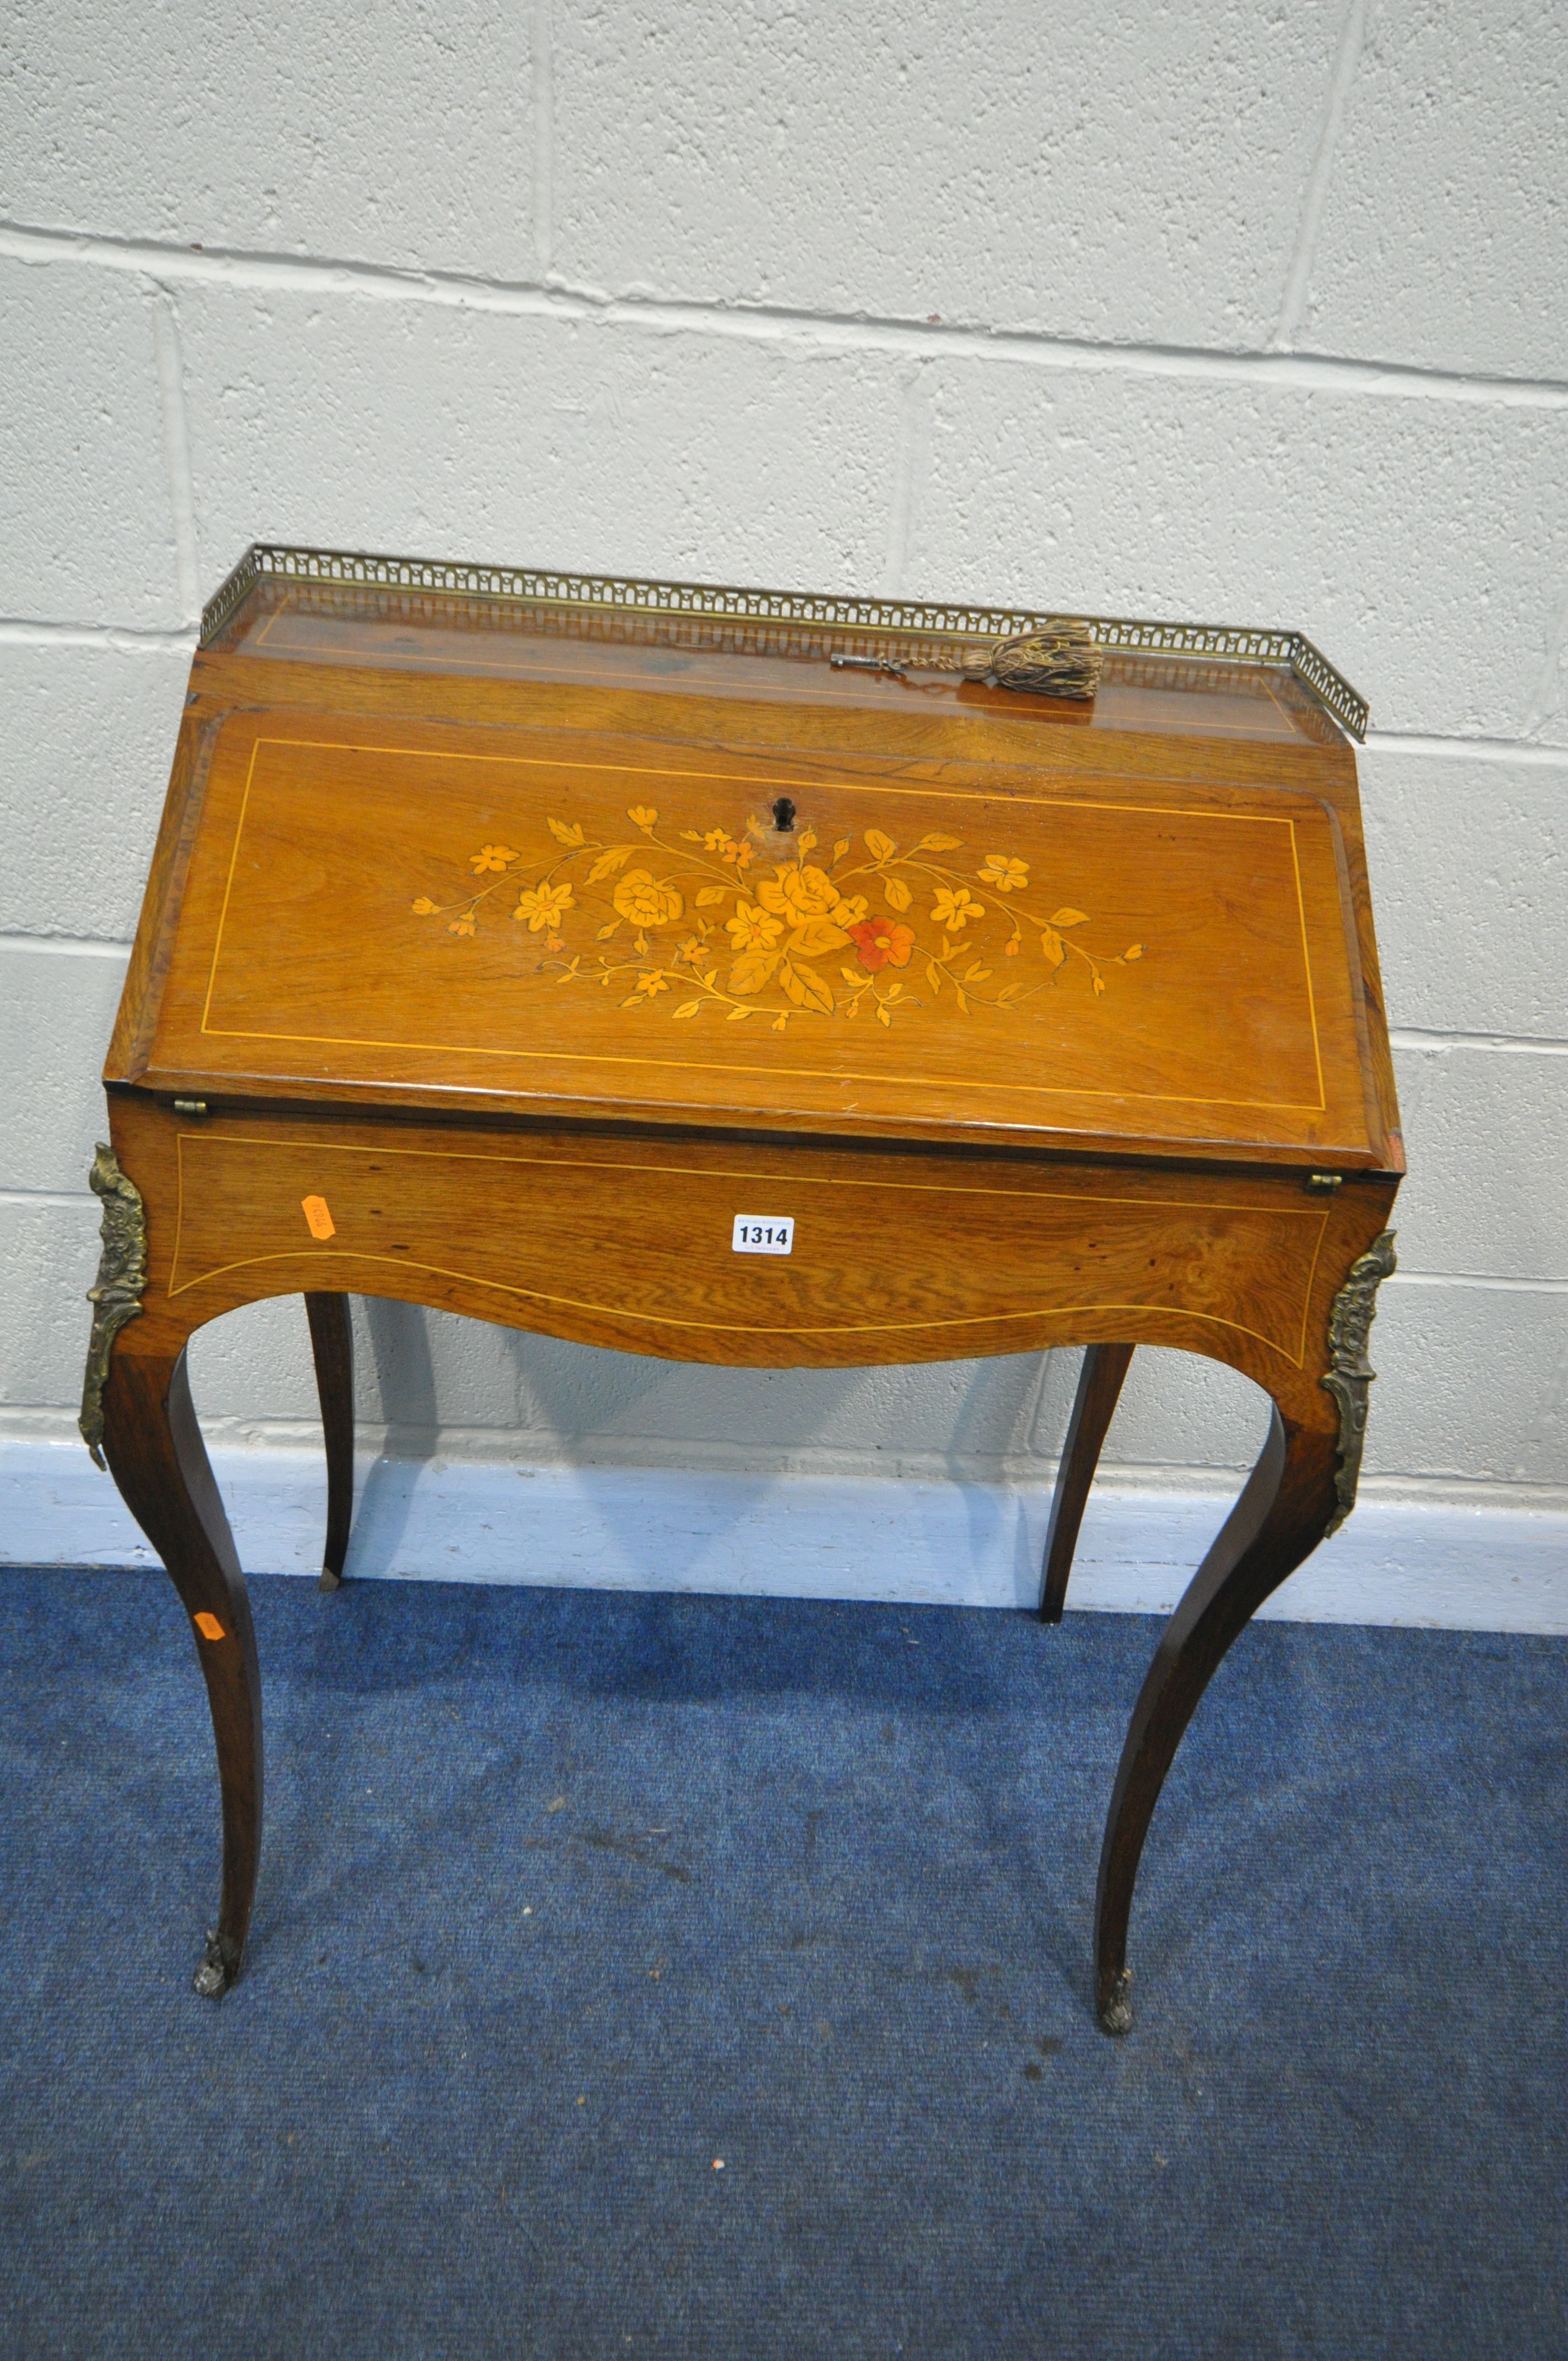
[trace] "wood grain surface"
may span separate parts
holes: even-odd
[[[240,1115],[190,1120],[128,1098],[115,1106],[116,1148],[148,1202],[150,1283],[144,1317],[126,1332],[121,1349],[160,1351],[238,1303],[281,1292],[346,1292],[395,1297],[581,1342],[677,1359],[761,1367],[870,1366],[1037,1349],[1057,1342],[1121,1339],[1191,1349],[1241,1368],[1310,1422],[1333,1422],[1332,1402],[1319,1388],[1332,1292],[1387,1217],[1388,1184],[1369,1179],[1319,1198],[1282,1173],[1134,1172],[1087,1163],[709,1140]],[[794,1249],[786,1257],[738,1254],[730,1242],[740,1214],[794,1223]]]
[[[1125,758],[1117,768],[1074,760],[1087,735],[1023,723],[1012,715],[916,714],[917,754],[866,743],[868,717],[896,742],[891,718],[806,704],[791,715],[793,743],[743,744],[759,708],[574,683],[505,685],[531,727],[433,721],[366,711],[390,675],[329,675],[360,704],[257,713],[199,700],[188,717],[185,804],[168,817],[155,948],[141,956],[109,1075],[185,1096],[214,1087],[289,1098],[805,1126],[874,1137],[1106,1145],[1389,1170],[1399,1165],[1360,865],[1336,750],[1292,745],[1285,778],[1238,777],[1237,749],[1185,741],[1179,776],[1149,769],[1145,738],[1102,732]],[[300,668],[200,659],[269,681]],[[769,824],[780,796],[795,807],[790,830]],[[1140,693],[1159,711],[1180,697],[1169,686]]]

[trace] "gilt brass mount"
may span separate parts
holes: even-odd
[[[101,1256],[97,1281],[86,1295],[93,1309],[79,1427],[96,1465],[104,1467],[103,1397],[114,1342],[120,1329],[141,1312],[148,1274],[146,1211],[141,1194],[120,1168],[112,1147],[99,1143],[89,1176],[90,1186],[103,1202]]]
[[[1331,1368],[1320,1381],[1335,1398],[1340,1410],[1340,1445],[1335,1476],[1337,1509],[1326,1532],[1337,1532],[1354,1506],[1367,1418],[1369,1387],[1376,1375],[1366,1357],[1367,1339],[1376,1311],[1376,1288],[1396,1268],[1393,1231],[1385,1231],[1354,1264],[1332,1307],[1329,1328]]]

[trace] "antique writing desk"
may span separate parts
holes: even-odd
[[[1246,1619],[1352,1505],[1366,1409],[1365,1342],[1401,1161],[1351,748],[1365,709],[1310,645],[1292,636],[1106,623],[1039,634],[1047,618],[458,568],[265,548],[251,551],[208,609],[106,1079],[112,1141],[93,1168],[105,1228],[82,1420],[188,1609],[214,1713],[224,1802],[223,1899],[196,1985],[216,1996],[238,1973],[256,1876],[263,1785],[258,1664],[244,1583],[191,1406],[182,1357],[191,1333],[244,1301],[305,1294],[330,1466],[324,1585],[341,1576],[353,1496],[348,1292],[400,1298],[593,1345],[713,1364],[830,1367],[1088,1345],[1047,1543],[1041,1614],[1058,1620],[1086,1491],[1132,1351],[1142,1343],[1209,1355],[1252,1378],[1274,1404],[1260,1463],[1165,1633],[1133,1719],[1109,1811],[1097,1907],[1097,2006],[1108,2031],[1131,2025],[1125,1941],[1135,1869],[1161,1782],[1209,1676]]]

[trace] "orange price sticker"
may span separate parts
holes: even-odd
[[[196,1628],[203,1637],[213,1642],[221,1640],[225,1636],[225,1628],[219,1620],[208,1611],[197,1612],[193,1618]]]
[[[325,1199],[319,1195],[308,1195],[301,1202],[312,1237],[322,1241],[328,1240],[335,1235],[335,1227]]]

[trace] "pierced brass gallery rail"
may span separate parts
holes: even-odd
[[[1288,669],[1355,739],[1364,741],[1370,718],[1367,704],[1299,632],[1101,617],[1068,618],[1039,611],[827,596],[459,563],[254,544],[203,610],[201,643],[210,644],[258,582],[266,579],[399,589],[553,607],[743,620],[995,644],[1058,634],[1069,619],[1088,629],[1096,649],[1142,652]]]

